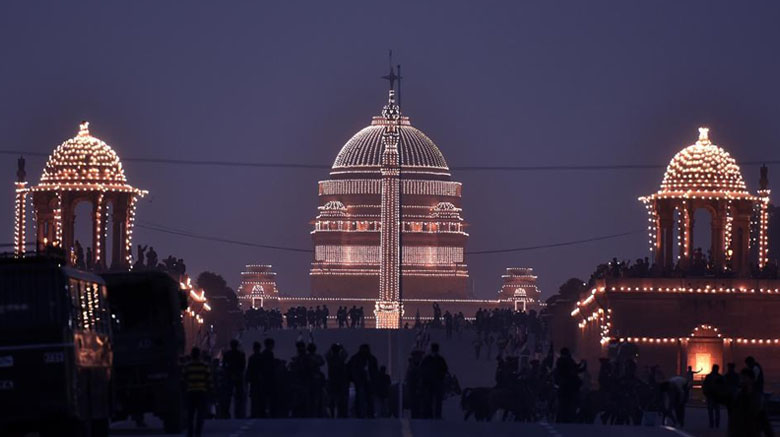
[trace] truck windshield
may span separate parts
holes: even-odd
[[[70,329],[69,320],[69,304],[64,278],[60,271],[55,266],[49,266],[16,264],[0,266],[0,345],[16,345],[20,344],[62,341],[64,331]]]
[[[123,330],[143,328],[153,328],[170,325],[173,320],[169,295],[156,289],[139,287],[131,289],[127,288],[111,292],[110,303],[112,312],[118,320],[118,331],[120,334]]]

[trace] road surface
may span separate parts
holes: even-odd
[[[669,428],[653,427],[583,425],[571,425],[539,423],[535,424],[504,422],[479,423],[473,422],[382,419],[374,420],[346,419],[286,419],[274,420],[252,419],[212,420],[206,422],[203,436],[236,437],[271,436],[300,437],[336,436],[343,437],[411,437],[444,436],[451,437],[466,436],[515,437],[519,435],[526,437],[561,437],[565,436],[622,437],[634,436],[639,437],[688,437],[687,433]],[[159,427],[151,426],[145,430],[139,430],[128,423],[113,426],[112,435],[116,436],[133,437],[164,435]]]

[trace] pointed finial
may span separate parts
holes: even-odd
[[[709,128],[704,127],[700,127],[698,128],[699,132],[699,135],[698,142],[705,144],[709,144],[710,142],[709,138],[708,137]]]
[[[85,120],[80,123],[79,130],[79,136],[88,136],[90,135],[89,130],[89,122]]]
[[[399,79],[399,77],[396,73],[394,68],[392,64],[392,49],[389,52],[389,74],[381,77],[384,79],[389,81],[389,89],[394,90],[395,88],[395,81]]]

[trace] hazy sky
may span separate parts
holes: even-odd
[[[76,134],[79,120],[90,119],[92,133],[112,145],[122,157],[330,164],[345,141],[377,115],[384,100],[388,48],[393,48],[404,74],[402,110],[438,144],[450,165],[556,165],[665,164],[680,149],[696,140],[698,125],[709,125],[713,142],[725,147],[739,161],[778,160],[780,51],[780,6],[775,2],[665,1],[472,2],[446,1],[112,2],[2,2],[0,10],[0,150],[48,151]],[[506,172],[452,172],[463,183],[464,215],[470,225],[470,251],[546,244],[643,229],[647,219],[637,196],[657,190],[663,169],[637,170]],[[244,241],[308,248],[317,202],[316,181],[327,177],[327,170],[196,167],[124,162],[129,182],[152,193],[138,205],[138,221]],[[548,295],[570,276],[586,277],[598,263],[613,257],[634,258],[647,255],[647,235],[640,233],[628,237],[561,248],[467,258],[478,296],[491,296],[499,289],[501,273],[506,266],[531,266],[539,273],[542,290]],[[242,247],[193,239],[137,228],[134,242],[153,245],[162,257],[171,254],[184,258],[192,275],[206,269],[221,273],[236,287],[244,263],[273,263],[283,292],[307,295],[310,255]],[[4,154],[6,190],[0,190],[0,203],[7,205],[0,224],[12,241],[12,190],[17,157]],[[44,157],[28,158],[28,175],[37,182]],[[758,167],[742,167],[751,191],[757,189]],[[770,165],[770,187],[776,187],[780,174]]]

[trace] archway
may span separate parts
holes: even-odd
[[[687,351],[687,366],[690,366],[695,373],[694,378],[695,381],[701,381],[712,369],[712,365],[718,365],[722,370],[724,352],[723,339],[717,328],[707,325],[700,325],[694,329],[688,340]]]

